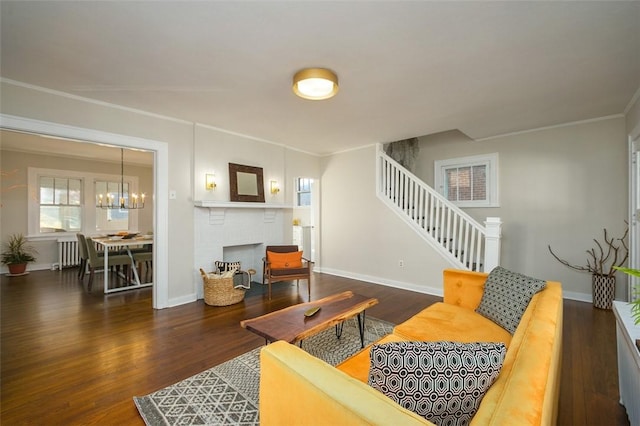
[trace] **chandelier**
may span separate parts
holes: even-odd
[[[105,198],[102,193],[97,196],[96,207],[106,209],[118,209],[122,210],[137,209],[142,209],[145,205],[145,194],[143,193],[138,197],[137,193],[132,193],[128,202],[125,202],[124,180],[124,162],[123,158],[125,149],[121,148],[121,179],[118,191],[117,198],[112,193],[107,193]]]

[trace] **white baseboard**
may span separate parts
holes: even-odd
[[[592,303],[592,295],[589,293],[581,293],[577,292],[563,291],[563,298],[565,299],[579,301],[583,302]]]
[[[348,278],[380,285],[412,291],[420,293],[443,297],[443,288],[439,288],[415,284],[378,277],[361,274],[356,274],[351,272],[322,267],[324,268],[314,268],[314,272],[326,273],[326,274]]]
[[[371,276],[333,269],[331,268],[314,268],[314,272],[326,273],[327,274],[383,285],[390,287],[413,291],[420,293],[443,297],[443,289],[429,286],[419,286],[413,283],[409,283]],[[592,303],[592,295],[589,293],[583,293],[567,291],[563,291],[563,299],[572,300],[589,303]]]
[[[169,298],[167,307],[174,307],[185,304],[194,302],[198,300],[195,292],[187,295],[175,298],[170,299]]]

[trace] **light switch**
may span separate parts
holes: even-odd
[[[175,190],[170,190],[169,195],[169,199],[175,199],[177,198],[177,194]]]

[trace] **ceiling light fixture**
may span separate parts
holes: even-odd
[[[338,78],[336,74],[330,70],[322,68],[307,68],[299,71],[293,76],[293,92],[298,96],[305,99],[314,100],[322,100],[331,98],[337,93],[339,88],[338,83]]]
[[[124,149],[121,147],[121,181],[118,190],[117,199],[114,194],[108,193],[106,195],[106,200],[104,199],[103,194],[98,194],[96,202],[96,207],[106,209],[117,209],[121,210],[140,209],[144,208],[145,204],[145,194],[143,193],[139,196],[135,193],[131,193],[131,199],[129,199],[128,188],[125,192],[124,179]]]

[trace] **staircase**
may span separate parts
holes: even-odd
[[[456,268],[487,272],[499,265],[500,253],[501,222],[499,218],[489,217],[483,226],[422,181],[394,160],[385,154],[380,143],[377,149],[377,165],[376,169],[377,189],[377,196],[421,237],[435,249]]]

